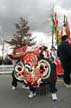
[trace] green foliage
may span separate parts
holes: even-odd
[[[34,38],[32,38],[32,36],[30,32],[30,26],[29,28],[28,23],[25,19],[21,18],[20,17],[20,22],[16,24],[15,23],[16,29],[16,33],[13,34],[13,39],[12,39],[9,41],[4,41],[7,43],[11,45],[13,49],[14,50],[21,47],[26,45],[31,46],[36,44],[36,42],[34,42]]]

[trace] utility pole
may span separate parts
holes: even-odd
[[[52,28],[52,48],[54,45],[54,32]]]

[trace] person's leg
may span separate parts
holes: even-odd
[[[26,89],[30,89],[29,88],[28,84],[23,81],[23,83],[22,88]]]
[[[12,73],[12,88],[14,91],[17,86],[17,81],[15,77],[14,76],[14,70]]]
[[[34,87],[30,84],[29,83],[30,92],[28,96],[28,98],[32,98],[32,97],[36,96],[36,87]]]
[[[56,84],[55,80],[54,82],[50,82],[49,85],[51,94],[52,93],[58,92],[57,91]]]
[[[65,84],[70,85],[70,68],[66,66],[64,66],[64,72],[63,79]]]
[[[56,81],[53,81],[49,83],[50,90],[52,98],[52,100],[56,101],[57,99],[56,92],[57,90],[56,85]]]

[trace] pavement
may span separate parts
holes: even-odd
[[[57,92],[58,100],[56,101],[52,101],[51,97],[51,93],[49,92],[45,95],[38,95],[35,97],[31,99],[28,99],[28,96],[27,98],[29,91],[22,88],[22,84],[20,83],[18,83],[18,88],[17,86],[16,90],[13,91],[11,88],[11,83],[12,79],[11,75],[7,74],[4,75],[0,75],[0,108],[70,108],[71,106],[71,88],[67,88],[64,86],[62,78],[57,81],[57,87],[58,91]]]

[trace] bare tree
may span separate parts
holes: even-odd
[[[24,19],[21,17],[20,20],[20,22],[16,24],[15,23],[16,29],[16,33],[13,34],[13,39],[12,39],[9,41],[4,41],[7,43],[11,45],[13,49],[13,50],[17,50],[16,49],[26,45],[31,46],[36,44],[36,42],[34,42],[34,38],[33,38],[31,33],[30,32],[30,27],[28,26],[28,22]]]

